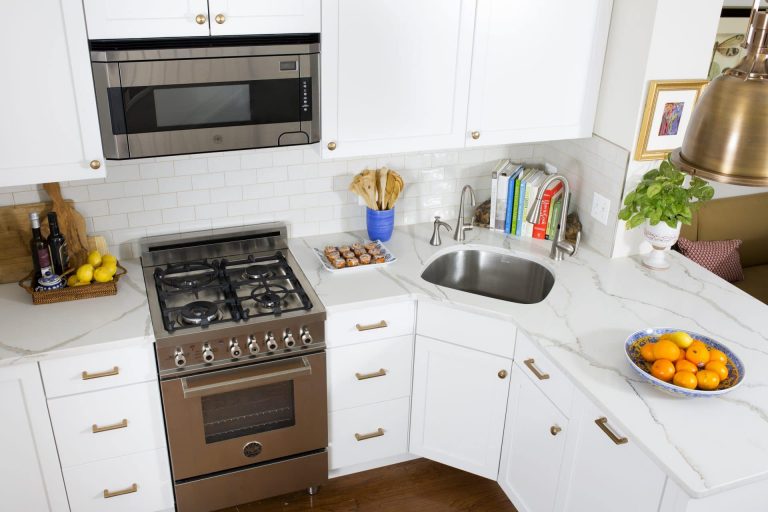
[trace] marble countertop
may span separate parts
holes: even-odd
[[[520,305],[432,285],[419,277],[427,263],[438,253],[457,249],[457,243],[446,233],[441,248],[428,245],[432,223],[399,227],[386,245],[399,260],[389,266],[336,275],[323,270],[311,248],[352,242],[365,237],[365,232],[344,233],[291,240],[291,250],[329,312],[352,305],[410,297],[422,300],[431,300],[513,321],[546,351],[551,359],[572,378],[575,385],[609,415],[610,419],[693,497],[702,497],[768,477],[768,321],[768,307],[678,254],[670,254],[671,268],[660,272],[643,268],[638,257],[608,259],[583,246],[576,256],[557,263],[548,258],[549,242],[537,240],[520,240],[479,228],[467,232],[466,247],[484,246],[533,259],[552,270],[557,280],[547,299],[536,305]],[[707,335],[728,345],[745,362],[746,379],[740,388],[722,396],[703,399],[672,398],[639,379],[625,359],[622,346],[629,333],[648,327],[677,327]]]
[[[15,284],[0,285],[0,309],[3,318],[0,333],[0,366],[16,364],[48,357],[64,356],[104,348],[109,348],[138,343],[152,343],[154,339],[141,268],[138,260],[120,261],[128,273],[118,281],[118,295],[43,305],[33,305],[31,298],[27,292]]]

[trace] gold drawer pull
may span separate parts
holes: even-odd
[[[94,373],[90,373],[86,371],[82,371],[82,380],[87,380],[106,377],[119,375],[119,367],[115,366],[110,370]]]
[[[550,432],[552,436],[555,436],[562,431],[562,428],[556,425],[554,425],[550,427]]]
[[[545,380],[550,378],[550,375],[546,373],[542,373],[535,365],[535,359],[531,358],[524,361],[524,363],[533,374],[540,380]]]
[[[129,488],[116,491],[110,491],[107,489],[103,489],[103,496],[105,499],[128,494],[134,493],[138,491],[138,486],[135,482]]]
[[[114,424],[100,427],[96,424],[92,424],[92,433],[99,433],[118,429],[127,428],[128,424],[128,420],[124,418],[121,422]]]
[[[375,432],[364,434],[355,433],[354,435],[357,441],[362,441],[374,438],[383,436],[385,432],[383,428],[378,428]]]
[[[387,370],[382,368],[378,370],[378,371],[366,374],[356,373],[355,372],[355,376],[357,380],[363,380],[380,377],[386,376]]]
[[[628,438],[624,437],[619,437],[609,428],[608,424],[608,420],[606,417],[602,417],[595,420],[595,422],[602,431],[617,445],[625,444],[628,443]]]
[[[359,331],[365,331],[383,328],[389,327],[386,321],[385,320],[381,320],[380,322],[374,324],[366,325],[356,324],[356,329]]]

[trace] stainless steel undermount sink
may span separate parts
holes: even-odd
[[[420,277],[433,284],[488,297],[523,304],[534,304],[540,302],[546,298],[554,284],[554,276],[547,268],[533,261],[505,254],[484,250],[466,249],[443,254],[430,263]]]

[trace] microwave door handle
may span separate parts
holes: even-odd
[[[188,378],[182,378],[181,381],[184,398],[193,398],[213,395],[245,389],[260,385],[285,381],[312,374],[311,364],[306,357],[301,357],[301,366],[294,368],[276,371],[271,373],[240,378],[210,384],[206,384],[198,386],[189,386]]]

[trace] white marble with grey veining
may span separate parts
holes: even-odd
[[[15,284],[0,285],[0,367],[50,357],[68,356],[95,350],[116,348],[132,344],[152,343],[154,339],[141,268],[138,260],[126,260],[119,263],[126,268],[127,274],[118,281],[118,293],[112,296],[33,306],[30,294]]]
[[[660,272],[645,269],[636,258],[608,259],[583,246],[577,256],[558,263],[548,259],[549,242],[508,238],[481,228],[467,232],[466,246],[487,246],[536,260],[552,270],[557,280],[548,298],[536,305],[520,305],[440,287],[419,279],[425,265],[437,252],[455,250],[457,244],[446,232],[441,248],[428,245],[432,224],[399,227],[386,245],[399,259],[393,265],[345,274],[332,274],[322,269],[310,247],[354,242],[366,236],[364,232],[346,233],[291,240],[291,249],[327,310],[410,297],[482,312],[513,321],[546,351],[582,392],[595,401],[616,424],[692,496],[701,497],[768,477],[768,307],[678,254],[671,254],[671,269]],[[741,357],[746,367],[746,378],[741,388],[717,398],[685,399],[672,397],[639,380],[626,361],[623,352],[624,339],[635,330],[649,327],[674,327],[693,330],[722,341]]]

